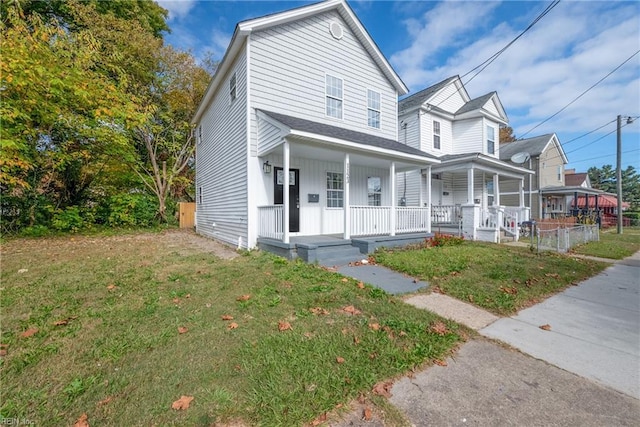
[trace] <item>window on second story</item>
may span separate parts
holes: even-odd
[[[368,119],[368,126],[375,128],[380,129],[381,105],[380,97],[380,93],[372,90],[367,90],[367,97]]]
[[[433,121],[433,148],[435,149],[439,149],[441,148],[440,137],[440,122],[438,121]]]
[[[495,128],[491,127],[492,126],[487,126],[486,128],[487,142],[487,153],[490,154],[494,154],[495,152]]]
[[[381,181],[380,177],[368,177],[367,181],[368,195],[368,206],[381,206]]]
[[[563,167],[559,166],[557,168],[557,180],[560,181],[562,180],[562,168]]]
[[[327,186],[327,207],[335,207],[339,208],[343,207],[343,192],[344,188],[343,181],[343,174],[336,172],[327,172]]]
[[[342,79],[326,74],[326,116],[342,119],[343,115],[343,83]]]
[[[236,98],[237,96],[236,73],[234,72],[230,79],[229,84],[230,102],[233,102]]]

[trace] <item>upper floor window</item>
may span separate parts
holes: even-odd
[[[230,100],[231,102],[235,100],[237,96],[236,73],[234,72],[230,79],[229,84],[229,88]]]
[[[381,206],[381,181],[380,177],[368,177],[367,181],[368,195],[368,206]]]
[[[343,207],[343,192],[344,188],[343,181],[343,174],[336,172],[327,172],[326,189],[327,187],[327,207]]]
[[[342,119],[343,115],[343,83],[342,79],[326,74],[326,115],[332,117]]]
[[[557,180],[560,181],[562,180],[562,168],[563,167],[559,166],[557,168]]]
[[[440,122],[438,121],[433,121],[433,148],[435,149],[439,149],[441,148],[440,135]]]
[[[487,142],[487,153],[490,154],[494,154],[495,152],[495,128],[491,127],[492,126],[487,126],[486,128]]]
[[[372,90],[367,90],[367,97],[368,119],[368,126],[375,128],[380,129],[381,106],[380,97],[380,93]]]

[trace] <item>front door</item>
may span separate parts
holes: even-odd
[[[289,232],[299,232],[299,215],[300,209],[299,186],[299,169],[290,169],[289,185]],[[275,167],[274,182],[274,204],[278,205],[278,204],[282,205],[284,200],[284,172],[282,168]]]

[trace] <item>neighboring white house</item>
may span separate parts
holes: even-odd
[[[399,142],[436,156],[441,162],[420,171],[409,171],[398,178],[398,192],[402,204],[408,206],[431,206],[433,223],[442,226],[458,224],[462,218],[462,230],[468,238],[498,241],[499,229],[503,228],[513,234],[519,223],[530,218],[525,205],[523,188],[530,171],[525,167],[500,160],[499,128],[508,124],[508,119],[496,91],[471,100],[459,76],[454,76],[399,101]],[[510,185],[519,190],[515,202],[506,208],[500,197],[502,185]]]
[[[348,5],[343,0],[330,0],[243,22],[237,25],[228,49],[193,119],[196,129],[196,227],[198,232],[243,248],[253,248],[261,242],[289,250],[303,236],[340,236],[344,241],[359,236],[392,236],[399,233],[430,232],[429,207],[421,205],[410,208],[398,207],[397,173],[416,171],[441,163],[433,154],[398,142],[398,98],[409,90],[392,68]]]

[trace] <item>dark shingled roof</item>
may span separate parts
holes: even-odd
[[[422,105],[422,104],[440,90],[445,87],[453,81],[459,77],[457,76],[452,76],[436,84],[422,90],[418,92],[399,101],[399,110],[401,113],[414,107]]]
[[[568,186],[579,186],[584,182],[587,180],[587,173],[576,173],[572,174],[565,174],[565,185]]]
[[[503,144],[500,145],[500,159],[505,161],[510,159],[515,154],[521,152],[526,152],[535,157],[540,155],[549,141],[553,136],[553,134],[546,134],[540,136],[519,140]]]
[[[292,129],[316,134],[328,137],[336,138],[355,143],[399,152],[407,154],[419,156],[432,159],[438,159],[435,156],[409,146],[400,143],[394,140],[338,127],[272,112],[261,110],[266,115],[287,126]]]
[[[456,115],[461,114],[479,109],[497,92],[494,91],[474,99],[466,103],[455,113]]]

